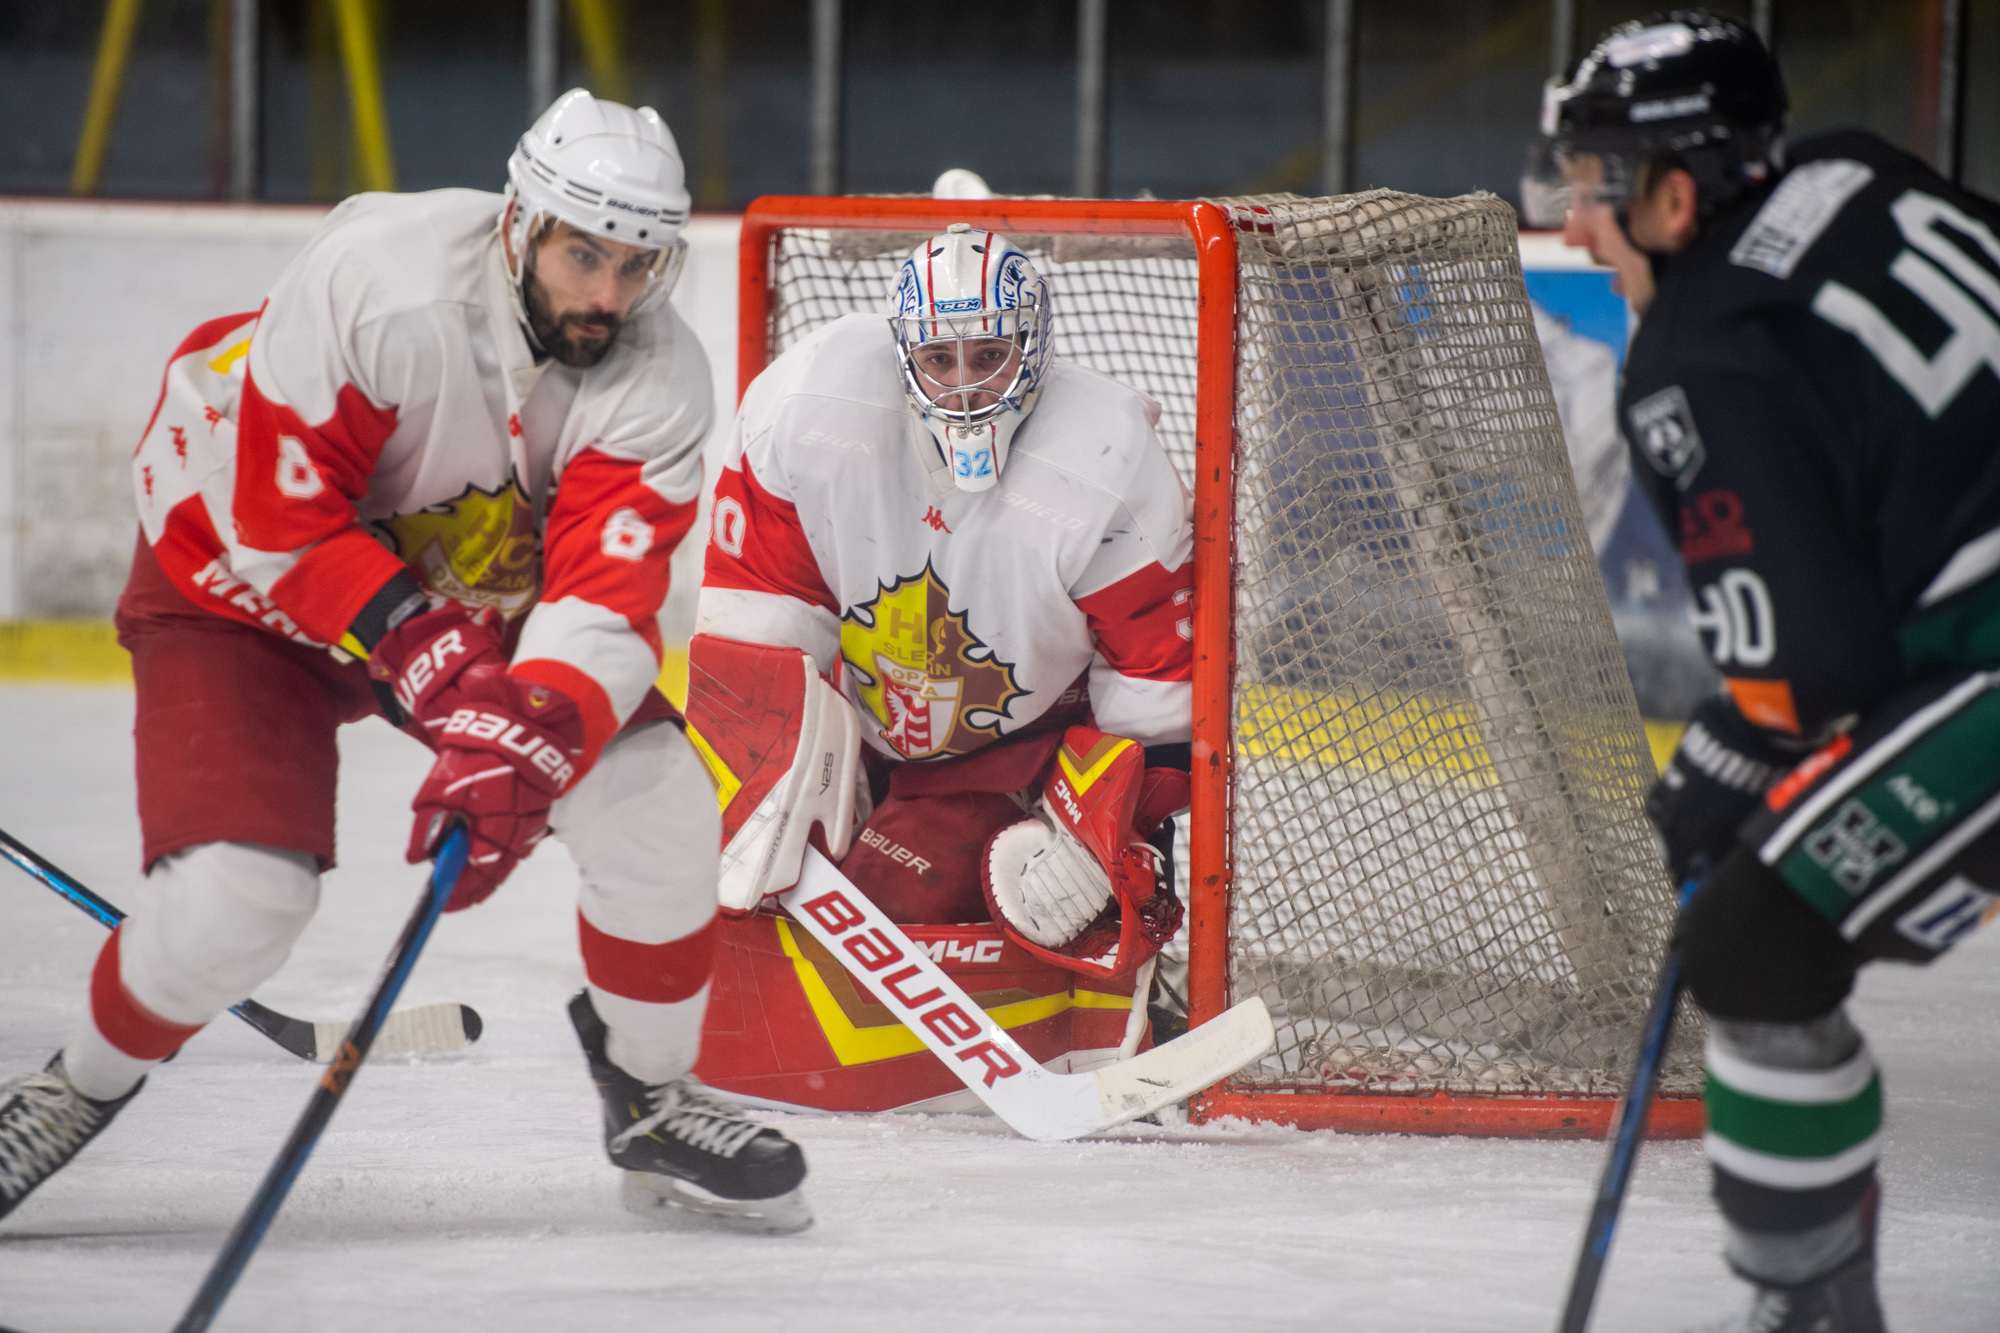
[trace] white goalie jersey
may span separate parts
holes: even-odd
[[[780,357],[749,387],[716,490],[697,632],[808,651],[860,712],[865,740],[884,757],[921,761],[963,755],[1023,729],[1085,685],[1098,728],[1148,745],[1186,741],[1190,736],[1192,553],[1191,500],[1155,433],[1160,408],[1149,397],[1099,373],[1056,360],[1034,414],[1020,427],[999,484],[980,493],[957,490],[934,440],[911,410],[899,375],[890,328],[881,316],[856,313],[829,324]]]

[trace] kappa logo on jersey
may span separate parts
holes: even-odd
[[[1662,475],[1674,479],[1677,489],[1685,490],[1691,485],[1705,458],[1705,450],[1684,391],[1677,385],[1659,391],[1632,405],[1627,414],[1632,437],[1653,468]]]
[[[471,485],[453,499],[409,515],[397,515],[376,526],[391,538],[391,549],[406,562],[430,590],[467,605],[491,606],[510,619],[532,605],[540,586],[540,542],[534,526],[533,506],[516,481],[493,493]],[[605,552],[610,555],[613,536],[608,523],[604,538]]]
[[[1009,703],[1027,692],[1018,686],[1013,665],[999,660],[970,630],[967,615],[950,610],[950,592],[927,561],[922,573],[879,589],[876,597],[849,610],[841,625],[841,654],[847,667],[857,672],[859,701],[880,724],[879,736],[908,759],[970,753],[997,737]]]

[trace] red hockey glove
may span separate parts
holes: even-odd
[[[426,742],[437,748],[437,732],[456,707],[455,682],[466,669],[475,665],[497,666],[502,672],[507,667],[501,644],[502,617],[490,608],[469,609],[455,602],[409,618],[387,633],[372,647],[367,668],[379,696],[387,692],[390,701],[407,716],[403,720],[390,713],[390,720],[401,727],[406,719],[420,723]]]
[[[1145,769],[1143,750],[1135,742],[1083,727],[1068,728],[1044,786],[1037,817],[1000,830],[989,842],[982,866],[982,887],[993,917],[1019,945],[1039,957],[1085,975],[1102,978],[1129,975],[1173,936],[1183,917],[1182,905],[1155,870],[1155,850],[1143,841],[1186,799],[1187,777],[1175,770]]]
[[[547,686],[513,677],[500,668],[479,664],[460,672],[452,688],[458,705],[434,733],[440,752],[413,803],[416,814],[407,859],[414,864],[433,855],[455,815],[464,818],[472,840],[468,861],[444,910],[460,910],[487,898],[545,835],[551,806],[574,783],[582,766],[585,742],[582,714],[572,699]]]
[[[582,716],[574,702],[553,688],[509,676],[500,641],[500,616],[489,609],[472,611],[453,605],[406,620],[377,643],[368,660],[371,678],[388,688],[438,754],[413,803],[416,815],[407,855],[413,864],[432,856],[454,816],[463,816],[470,834],[470,855],[445,910],[461,910],[487,898],[546,834],[549,807],[575,781],[585,749]]]

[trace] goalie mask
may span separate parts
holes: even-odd
[[[686,244],[681,235],[691,208],[682,159],[670,130],[651,107],[633,109],[575,88],[556,100],[521,138],[508,162],[508,184],[502,218],[509,250],[508,268],[517,314],[524,328],[530,328],[525,288],[534,265],[532,248],[560,221],[608,241],[653,253],[622,319],[657,307],[671,293],[685,262]]]
[[[1003,236],[960,223],[925,241],[904,260],[894,294],[890,320],[904,387],[918,415],[935,440],[958,489],[975,492],[992,488],[1005,464],[1011,439],[1036,402],[1049,362],[1050,311],[1048,285],[1023,252]]]

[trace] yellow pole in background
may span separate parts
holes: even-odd
[[[100,182],[102,169],[121,94],[123,78],[141,8],[141,0],[108,0],[85,117],[73,165],[70,189],[72,195],[95,194]]]
[[[369,0],[335,0],[335,15],[347,78],[357,172],[362,190],[391,191],[396,189],[393,157],[382,97],[377,45]]]
[[[619,15],[608,0],[572,0],[571,6],[592,92],[605,99],[630,105],[632,100],[623,60]]]
[[[697,77],[699,102],[696,207],[719,210],[727,206],[728,111],[727,92],[727,54],[728,0],[699,0],[697,11]]]

